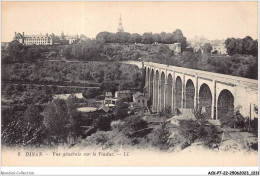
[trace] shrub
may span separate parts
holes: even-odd
[[[183,135],[180,134],[180,132],[172,132],[172,134],[169,138],[168,144],[169,142],[169,147],[173,147],[180,146],[181,149],[183,149],[187,147],[188,146],[190,145],[188,144],[186,139],[185,139]]]
[[[120,101],[117,101],[115,108],[114,114],[117,119],[125,119],[123,118],[127,117],[128,113],[128,104],[123,102],[124,101],[118,100]]]
[[[163,124],[159,126],[155,129],[153,131],[148,137],[150,141],[153,146],[158,148],[162,150],[166,150],[170,147],[169,142],[169,138],[171,134],[168,127],[167,128],[166,123],[163,123]]]
[[[208,118],[209,120],[208,115],[206,112],[202,113],[200,112],[202,112],[202,108],[201,107],[197,110],[195,110],[194,114],[196,119],[202,124],[205,124],[207,121]]]
[[[194,121],[190,120],[191,121],[181,121],[180,124],[180,129],[181,133],[187,141],[187,145],[189,145],[194,142],[197,141],[198,141],[202,142],[204,146],[211,148],[214,148],[218,146],[221,141],[221,135],[220,135],[222,131],[215,126],[211,125],[200,124],[198,121]]]
[[[112,130],[119,131],[121,131],[123,127],[124,123],[122,120],[116,120],[118,121],[113,121],[111,122],[111,126]]]
[[[90,98],[94,98],[100,94],[100,91],[98,89],[94,88],[90,88],[88,89],[83,91],[82,93],[83,97],[87,99]]]
[[[253,134],[256,134],[254,135],[258,136],[258,119],[256,118],[252,121],[251,122],[251,126]]]
[[[237,111],[234,115],[232,112],[227,114],[226,116],[222,116],[220,119],[221,125],[222,127],[226,125],[232,128],[241,128],[241,129],[246,127],[245,118],[241,115],[239,111]]]
[[[100,132],[95,133],[88,137],[86,139],[84,142],[85,145],[89,145],[90,146],[95,145],[95,146],[99,145],[103,147],[101,148],[104,149],[111,148],[114,144],[114,142],[110,140],[114,137],[114,133],[110,131],[106,132],[102,131],[98,131]]]
[[[106,115],[100,115],[98,118],[94,119],[93,124],[93,126],[97,129],[102,131],[106,131],[110,130],[110,126],[111,128],[110,124],[113,119],[113,115],[109,115],[110,114]]]
[[[138,116],[132,115],[134,116],[130,116],[124,119],[124,123],[121,130],[126,136],[131,138],[134,137],[141,137],[147,135],[148,131],[146,130],[148,126],[148,123],[142,119],[140,118],[142,117]]]
[[[221,141],[221,135],[222,131],[215,126],[211,125],[208,126],[204,126],[204,134],[200,135],[199,140],[203,142],[204,146],[211,148],[217,148]]]
[[[171,118],[172,116],[171,108],[172,107],[168,106],[164,108],[163,107],[162,111],[159,112],[159,115],[165,117],[167,119]]]
[[[104,131],[100,131],[94,134],[94,138],[96,142],[97,146],[99,144],[104,145],[109,139],[107,135]]]
[[[200,123],[199,125],[198,121],[188,120],[190,121],[180,121],[180,129],[181,133],[187,141],[188,146],[189,145],[195,141],[195,140],[199,138],[199,134],[201,133],[200,130]]]

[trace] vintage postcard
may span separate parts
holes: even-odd
[[[152,1],[142,2],[94,2],[80,1],[34,2],[30,1],[8,2],[1,3],[1,156],[1,166],[258,166],[258,2],[219,2],[179,2],[175,1],[159,2]]]

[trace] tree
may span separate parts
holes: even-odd
[[[134,33],[132,34],[131,35],[129,39],[129,42],[132,43],[140,43],[142,40],[142,36],[140,34]]]
[[[175,42],[181,43],[181,48],[183,52],[185,50],[187,46],[187,42],[186,39],[183,34],[181,30],[180,29],[176,29],[173,33],[173,43],[177,43]]]
[[[63,55],[63,56],[66,57],[64,58],[69,60],[73,58],[72,50],[72,46],[67,46],[64,50]]]
[[[145,80],[144,76],[145,74],[143,69],[142,71],[144,72],[137,72],[134,74],[133,75],[133,82],[136,88],[139,88],[137,89],[142,90],[143,89]]]
[[[173,36],[174,42],[181,42],[182,41],[184,37],[182,31],[180,29],[176,29],[173,33]]]
[[[33,97],[32,93],[28,92],[23,92],[23,93],[19,100],[22,104],[27,105],[32,103],[33,101]]]
[[[27,48],[27,50],[25,54],[25,59],[32,62],[38,61],[36,60],[39,59],[41,56],[40,52],[41,54],[41,52],[39,48],[32,47],[28,47],[30,48]]]
[[[150,33],[147,32],[143,34],[142,37],[142,43],[147,44],[152,44],[154,41],[153,35],[150,31]]]
[[[116,90],[117,92],[118,88],[118,83],[112,82],[113,81],[109,82],[105,80],[106,81],[102,83],[100,87],[100,89],[103,93],[106,92],[110,92],[115,93]]]
[[[133,115],[128,117],[127,117],[123,120],[124,122],[122,126],[122,130],[121,130],[126,136],[131,137],[143,137],[148,133],[145,131],[141,131],[148,127],[148,123],[139,116]]]
[[[174,41],[174,35],[170,33],[167,33],[163,32],[161,33],[160,34],[161,42],[167,44],[171,44],[177,41]]]
[[[171,118],[172,116],[171,107],[170,106],[166,106],[165,109],[164,107],[160,113],[160,115],[161,115],[167,119]]]
[[[97,34],[96,39],[101,39],[105,40],[106,43],[109,43],[109,38],[111,34],[110,32],[104,31],[106,32],[101,32]]]
[[[205,43],[202,48],[204,53],[210,53],[212,49],[213,49],[211,44],[209,43]]]
[[[107,114],[105,115],[99,115],[99,117],[97,117],[93,120],[93,124],[92,125],[98,130],[102,131],[106,131],[110,130],[111,126],[112,125],[110,125],[112,121],[114,118],[113,114]]]
[[[125,119],[123,118],[127,117],[128,113],[128,104],[123,102],[122,100],[118,100],[116,103],[114,114],[117,119]]]
[[[50,134],[55,135],[58,139],[59,140],[65,141],[68,134],[68,132],[66,126],[68,123],[68,121],[69,117],[67,112],[68,108],[64,100],[63,100],[58,99],[54,100],[50,103],[47,106],[44,110],[43,112],[44,120],[43,122],[46,128],[49,132]]]
[[[43,118],[40,114],[40,109],[36,106],[32,104],[24,111],[23,119],[26,120],[24,121],[32,125],[33,126],[37,127],[41,125],[42,123]]]
[[[115,34],[116,42],[117,43],[125,43],[129,42],[129,39],[131,35],[129,34],[131,33],[122,32],[118,32]]]
[[[45,135],[45,130],[42,124],[42,119],[40,114],[40,110],[35,106],[31,104],[26,110],[23,106],[15,105],[6,109],[2,109],[2,114],[1,118],[2,122],[1,130],[2,130],[1,136],[2,144],[9,146],[15,145],[22,146],[33,146],[35,147],[41,145],[39,144],[43,144],[43,140],[46,136]]]
[[[24,57],[23,52],[24,46],[20,43],[17,41],[14,41],[10,42],[10,43],[8,47],[8,53],[10,57],[11,55],[12,60],[16,62],[19,62],[23,61],[23,55]]]
[[[167,127],[166,123],[164,123],[162,124],[156,128],[155,128],[151,134],[149,134],[149,139],[150,139],[153,146],[157,147],[162,150],[165,150],[169,148],[170,146],[169,141],[168,143],[169,139],[169,138],[171,134],[170,130],[169,132],[169,127]]]
[[[77,105],[76,104],[78,99],[77,98],[75,95],[70,95],[72,96],[69,96],[66,102],[67,110],[68,119],[68,123],[67,123],[66,127],[70,135],[74,137],[78,136],[80,133],[80,126],[82,125],[81,120],[81,111],[80,113],[77,109]]]
[[[155,34],[153,35],[154,41],[155,42],[160,43],[161,42],[161,38],[160,34]]]
[[[20,118],[8,124],[3,130],[1,136],[2,143],[7,146],[12,146],[12,145],[16,146],[17,145],[21,147],[28,146],[32,146],[36,147],[41,145],[42,143],[43,145],[43,139],[46,138],[46,134],[45,130],[46,129],[41,126],[39,127],[35,127],[28,123],[26,123]]]
[[[103,82],[104,78],[104,70],[96,70],[92,72],[91,75],[93,79],[99,83]]]
[[[258,41],[256,40],[252,41],[249,42],[248,50],[248,54],[252,54],[253,56],[257,56],[258,54]]]
[[[46,90],[47,91],[39,91],[32,96],[34,97],[33,102],[35,104],[42,104],[47,103],[51,101],[53,99],[52,94],[51,92]]]
[[[98,89],[94,88],[90,88],[82,92],[83,97],[87,99],[92,98],[94,98],[100,94],[100,91]]]
[[[251,63],[253,64],[249,65],[246,71],[246,73],[245,77],[253,79],[258,79],[258,64],[256,63]]]
[[[240,54],[249,54],[255,56],[257,55],[258,51],[258,42],[257,40],[253,40],[250,36],[246,36],[246,37],[242,39],[238,38],[227,38],[225,42],[226,48],[227,48],[227,52],[229,55]]]

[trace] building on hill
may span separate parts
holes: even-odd
[[[124,32],[124,29],[122,24],[121,15],[120,16],[119,21],[119,25],[117,29],[118,32]]]
[[[15,35],[13,39],[14,41],[18,41],[20,43],[24,45],[49,45],[66,44],[72,44],[76,43],[79,39],[78,35],[64,35],[63,31],[62,30],[61,36],[55,36],[53,33],[49,35],[48,33],[45,35],[40,34],[38,35],[25,35],[23,31],[22,35],[21,33],[16,33],[15,31]]]
[[[112,98],[112,92],[106,92],[105,94],[105,98]]]
[[[109,113],[113,113],[113,111],[111,107],[102,105],[98,110],[98,112],[100,112],[104,114]]]
[[[103,106],[114,107],[117,100],[118,99],[113,98],[112,93],[110,92],[106,92],[105,94],[105,98],[102,102],[102,104]]]
[[[115,94],[115,98],[119,99],[123,99],[128,101],[132,101],[132,94],[130,90],[124,90],[120,91],[116,91]]]
[[[134,106],[137,106],[142,108],[146,108],[147,107],[147,103],[148,99],[145,97],[143,93],[138,92],[134,94],[133,97],[133,102]]]
[[[181,48],[181,43],[175,43],[173,44],[165,44],[170,48],[168,49],[173,50],[175,54],[177,54],[181,53],[182,49]]]
[[[225,46],[225,41],[223,40],[222,42],[218,44],[214,44],[213,42],[212,47],[212,52],[211,50],[212,54],[214,51],[218,53],[219,54],[227,54],[227,50]]]
[[[48,33],[45,35],[25,35],[23,31],[22,35],[21,33],[16,33],[15,31],[15,35],[13,40],[17,40],[18,42],[23,44],[24,45],[53,45],[53,40],[54,36],[53,34],[49,35]]]
[[[66,44],[72,44],[76,43],[79,39],[79,36],[77,35],[67,35],[69,34],[65,35],[64,34],[63,30],[60,37],[59,37],[61,41],[61,43]]]

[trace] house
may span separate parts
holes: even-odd
[[[132,101],[132,94],[130,90],[124,90],[120,91],[116,91],[115,94],[115,98],[118,99],[123,99],[127,101]]]
[[[106,92],[105,95],[105,101],[104,99],[102,103],[103,105],[104,106],[114,107],[117,100],[118,99],[116,99],[112,97],[112,93],[110,92]]]
[[[112,98],[112,93],[110,92],[106,92],[105,94],[105,98]]]
[[[134,105],[139,107],[146,108],[147,107],[147,103],[148,99],[145,97],[143,93],[138,92],[134,94],[133,97],[133,103]]]
[[[70,94],[57,94],[53,96],[53,99],[62,99],[67,100],[70,96],[74,96],[78,99],[83,99],[83,97],[82,93],[74,93]]]
[[[103,106],[103,104],[98,110],[98,112],[105,114],[110,113],[112,113],[113,112],[111,107],[107,106]]]
[[[64,34],[63,30],[60,37],[59,37],[61,41],[62,44],[72,44],[76,43],[79,39],[79,36],[77,35],[67,35],[69,34],[65,35]]]

